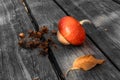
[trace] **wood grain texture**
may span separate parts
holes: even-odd
[[[47,56],[45,57],[39,56],[39,50],[29,50],[21,48],[18,45],[18,35],[20,32],[24,32],[26,34],[29,29],[33,29],[34,31],[34,28],[21,2],[19,1],[21,0],[0,0],[0,35],[1,39],[0,37],[0,80],[32,80],[32,78],[38,77],[42,80],[58,80],[56,75],[53,69]]]
[[[117,67],[119,70],[120,68],[120,62],[119,64],[120,56],[120,33],[119,35],[120,29],[120,5],[111,0],[98,0],[94,1],[94,0],[65,0],[60,0],[62,1],[57,0],[57,1],[68,13],[69,14],[73,16],[79,20],[86,19],[86,18],[91,20],[92,21],[94,25],[88,25],[84,26],[86,29],[87,33],[92,39],[109,58]],[[69,6],[70,5],[72,6]],[[75,10],[76,9],[78,10]]]
[[[116,80],[120,79],[120,73],[109,61],[96,47],[88,38],[86,39],[85,43],[79,46],[65,46],[58,42],[57,37],[55,36],[51,36],[51,33],[47,34],[49,35],[45,35],[45,38],[52,37],[53,41],[57,44],[57,49],[51,46],[50,47],[56,60],[57,61],[60,68],[63,74],[67,71],[68,68],[70,68],[75,58],[78,58],[76,57],[88,54],[92,54],[96,56],[95,57],[104,59],[107,61],[102,65],[100,65],[89,71],[85,72],[81,70],[79,70],[71,71],[67,77],[66,78],[65,76],[66,80],[98,80],[105,80],[107,79],[112,80]],[[48,26],[49,30],[58,30],[57,27],[57,23],[60,18],[64,16],[66,16],[64,12],[55,4],[53,0],[38,0],[34,1],[30,0],[26,0],[26,4],[27,4],[30,10],[32,17],[34,17],[39,26],[43,26],[44,25]],[[66,1],[68,2],[67,4],[70,8],[69,1]],[[65,4],[61,2],[62,0],[60,2],[61,4]],[[75,11],[77,12],[76,8]]]

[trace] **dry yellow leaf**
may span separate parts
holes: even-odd
[[[66,76],[68,72],[72,70],[81,69],[85,71],[92,69],[94,67],[98,64],[102,64],[104,61],[103,59],[97,59],[92,55],[84,55],[86,56],[81,56],[76,59],[75,60],[73,63],[72,67],[67,71]]]

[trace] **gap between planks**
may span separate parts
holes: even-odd
[[[56,60],[54,55],[53,54],[52,50],[49,48],[48,55],[48,59],[49,59],[54,71],[55,71],[56,75],[57,75],[58,79],[63,80],[65,80],[64,74],[62,72]],[[22,0],[22,3],[26,11],[26,12],[28,15],[30,19],[32,24],[33,24],[36,31],[40,30],[39,29],[39,26],[37,22],[31,13],[31,11],[27,4],[25,0]],[[45,39],[44,36],[43,39]],[[67,13],[67,12],[66,11],[66,13]]]

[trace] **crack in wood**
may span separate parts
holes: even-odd
[[[69,16],[68,12],[55,0],[53,0],[60,8],[65,14]]]
[[[25,1],[26,0],[22,0],[23,2],[22,3],[30,19],[33,24],[36,31],[40,30],[39,29],[39,26],[36,21],[32,15],[30,10]]]
[[[120,5],[120,0],[111,0],[118,4]]]

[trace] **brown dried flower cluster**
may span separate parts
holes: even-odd
[[[53,47],[57,48],[56,44],[53,42],[51,37],[50,37],[46,40],[44,40],[42,39],[44,34],[47,34],[49,30],[48,29],[48,28],[44,26],[40,28],[39,31],[29,30],[28,31],[28,36],[24,36],[26,35],[24,33],[20,33],[19,35],[20,39],[18,43],[20,47],[27,48],[27,49],[31,49],[40,48],[40,54],[44,55],[48,54],[48,48],[49,50],[48,46],[50,45],[51,46],[55,46]],[[52,35],[56,35],[56,31],[54,30],[52,31],[51,32]]]

